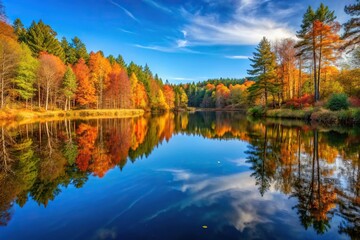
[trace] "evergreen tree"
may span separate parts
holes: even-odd
[[[356,0],[356,4],[347,5],[345,8],[345,12],[349,15],[353,17],[344,24],[345,31],[343,35],[343,38],[347,40],[345,44],[345,47],[354,46],[356,46],[360,44],[360,0]]]
[[[121,57],[120,53],[116,59],[116,61],[122,68],[126,69],[127,67],[125,62],[122,56]]]
[[[19,62],[18,67],[17,75],[14,81],[16,88],[16,90],[20,97],[26,101],[26,105],[27,107],[28,100],[34,97],[36,91],[35,84],[37,77],[37,72],[39,65],[38,60],[33,57],[31,51],[25,43],[22,43],[21,46],[22,49]]]
[[[74,64],[78,61],[75,50],[69,43],[65,37],[63,37],[61,41],[61,45],[64,51],[65,57],[65,63]]]
[[[271,50],[271,46],[269,41],[264,37],[256,48],[256,52],[253,53],[254,57],[249,60],[254,63],[251,64],[252,70],[248,70],[248,74],[255,76],[259,79],[254,85],[249,88],[250,96],[256,96],[263,95],[265,100],[265,106],[267,106],[269,93],[274,93],[276,90],[276,85],[274,82],[276,75],[276,58],[275,53]]]
[[[107,58],[109,61],[112,66],[116,61],[115,57],[113,55],[109,55]]]
[[[77,61],[81,58],[85,60],[87,62],[89,59],[89,54],[84,43],[77,37],[74,37],[72,40],[71,44],[70,46],[74,49],[76,58],[76,62]]]
[[[71,106],[71,100],[75,97],[75,93],[77,89],[76,75],[74,73],[71,67],[68,66],[64,75],[63,82],[62,90],[65,97],[66,97],[65,106],[65,110],[70,110]]]
[[[312,59],[313,69],[314,91],[315,101],[318,101],[320,98],[320,75],[323,61],[322,57],[325,51],[323,48],[324,41],[326,40],[323,34],[323,26],[329,26],[335,32],[338,27],[335,21],[336,17],[334,11],[330,11],[328,7],[323,4],[321,4],[319,8],[315,11],[309,6],[305,14],[304,14],[300,31],[297,32],[297,36],[300,40],[298,44],[295,46],[298,50],[298,55],[305,56],[305,59]],[[331,48],[335,49],[335,46],[330,45],[327,49]]]
[[[33,53],[37,56],[42,52],[46,52],[53,55],[57,56],[64,61],[65,57],[64,51],[60,43],[57,38],[56,39],[57,34],[50,26],[45,24],[40,20],[37,24],[34,20],[28,31],[26,37],[26,42]]]
[[[14,31],[18,38],[18,41],[21,42],[25,42],[26,38],[26,34],[27,32],[23,24],[19,18],[18,18],[14,21],[13,25]]]

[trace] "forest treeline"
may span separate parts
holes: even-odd
[[[271,43],[265,36],[257,47],[251,60],[251,69],[247,73],[251,76],[243,79],[213,79],[202,82],[175,85],[164,82],[157,74],[153,74],[147,65],[141,66],[131,62],[127,65],[121,55],[104,56],[102,51],[89,53],[84,43],[77,37],[70,39],[59,39],[55,30],[41,20],[25,27],[19,18],[11,24],[7,22],[4,8],[1,4],[0,39],[0,95],[1,109],[8,108],[54,109],[117,108],[139,108],[147,110],[165,110],[191,107],[214,108],[231,108],[242,109],[252,106],[259,105],[274,108],[282,107],[295,109],[314,106],[325,106],[327,100],[333,96],[336,104],[341,103],[339,108],[360,107],[360,19],[360,2],[357,0],[353,3],[345,7],[345,12],[350,16],[350,20],[342,24],[336,21],[335,13],[322,3],[316,10],[309,7],[305,13],[301,26],[296,34],[298,40],[290,39],[281,39]]]

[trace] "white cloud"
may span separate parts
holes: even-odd
[[[171,47],[154,46],[148,46],[137,44],[133,45],[138,48],[146,49],[151,50],[157,51],[170,53],[175,52],[176,52],[176,49]]]
[[[182,52],[187,53],[202,54],[206,54],[204,53],[186,48],[187,42],[186,40],[178,40],[175,46],[164,46],[152,45],[148,45],[134,44],[135,47],[145,49],[162,52],[169,53],[175,53]]]
[[[137,34],[135,32],[129,31],[125,29],[119,28],[117,29],[120,31],[126,33],[133,34]]]
[[[294,12],[294,9],[290,8],[284,9],[273,9],[276,7],[271,4],[267,4],[268,0],[237,0],[234,5],[235,11],[229,16],[227,20],[223,20],[218,13],[203,13],[199,11],[192,13],[183,8],[181,11],[184,18],[188,20],[188,23],[184,25],[181,31],[186,33],[186,40],[188,40],[187,46],[212,45],[255,45],[265,36],[272,41],[281,38],[295,38],[294,31],[291,30],[287,23],[285,23],[283,18]],[[278,14],[272,15],[271,17],[264,14],[267,12],[275,12],[278,11]]]
[[[181,48],[184,47],[186,47],[188,42],[186,41],[188,40],[177,40],[176,43],[177,41],[177,46]]]
[[[110,3],[119,8],[123,10],[125,13],[127,15],[135,21],[139,23],[141,22],[128,10],[119,4],[111,0],[109,0]]]
[[[249,57],[251,56],[237,55],[233,55],[231,56],[225,56],[225,58],[232,59],[243,60],[251,58]]]
[[[199,174],[183,169],[163,169],[160,171],[168,172],[173,175],[173,181],[178,190],[187,196],[180,201],[163,207],[160,211],[154,213],[144,220],[149,221],[169,211],[176,209],[181,210],[195,206],[199,208],[203,207],[209,209],[214,209],[210,216],[218,216],[218,226],[212,226],[220,229],[229,224],[235,227],[238,231],[242,232],[246,230],[255,232],[251,233],[256,236],[256,225],[273,221],[268,217],[280,212],[286,214],[287,210],[288,197],[279,195],[273,187],[270,187],[269,191],[261,198],[255,183],[255,179],[250,176],[251,172],[244,172],[230,175],[214,176],[203,174]],[[218,206],[215,208],[211,208],[211,206]],[[259,235],[255,238],[261,238]],[[207,219],[203,219],[205,223]]]
[[[168,13],[172,13],[172,10],[152,0],[142,0],[146,3],[156,8]]]

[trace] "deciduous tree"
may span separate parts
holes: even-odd
[[[81,58],[78,62],[74,65],[73,70],[76,76],[77,82],[76,98],[76,102],[80,104],[82,106],[86,106],[91,107],[96,104],[96,97],[95,88],[94,84],[90,81],[90,71],[88,67],[85,62],[85,60]]]
[[[39,69],[39,85],[38,89],[39,99],[39,107],[41,106],[40,101],[40,86],[45,92],[45,109],[48,110],[49,106],[49,101],[52,92],[54,99],[54,103],[56,104],[56,92],[60,87],[66,68],[64,64],[59,57],[46,53],[41,53],[39,59],[40,64]]]

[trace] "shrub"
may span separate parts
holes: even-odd
[[[248,115],[256,117],[260,117],[264,115],[265,111],[263,107],[259,105],[260,106],[256,106],[249,109],[247,113],[248,113]]]
[[[313,121],[320,122],[326,124],[334,124],[338,122],[338,118],[337,114],[330,111],[317,111],[319,112],[314,112],[311,116],[311,120]]]
[[[343,123],[348,124],[353,122],[353,111],[349,110],[341,110],[338,114],[338,118],[341,123]]]
[[[300,109],[306,107],[308,107],[314,104],[314,96],[312,95],[306,94],[298,98],[294,98],[290,100],[285,103],[285,107],[293,109]]]
[[[327,108],[331,110],[332,111],[338,111],[343,109],[347,110],[349,108],[349,104],[347,95],[343,93],[339,93],[341,94],[335,94],[331,95],[331,96],[327,103]]]

